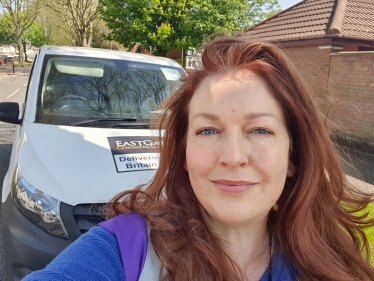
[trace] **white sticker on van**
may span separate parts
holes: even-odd
[[[157,153],[145,153],[139,154],[141,153],[137,154],[126,154],[116,155],[114,156],[118,172],[136,171],[141,170],[157,169],[159,164],[159,154]]]
[[[130,136],[128,137],[108,137],[108,140],[111,150],[116,168],[118,173],[123,172],[127,172],[145,170],[157,170],[159,163],[159,153],[156,151],[159,147],[159,142],[152,137],[142,136]]]

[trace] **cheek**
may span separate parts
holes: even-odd
[[[201,144],[193,142],[187,143],[186,154],[186,158],[185,169],[189,174],[191,184],[195,184],[207,178],[214,165],[214,153]]]
[[[202,167],[203,165],[201,158],[203,158],[201,154],[202,152],[201,150],[196,147],[196,145],[187,145],[186,152],[186,162],[185,167],[186,171],[190,172],[191,173],[195,173],[195,171],[200,169],[201,165]]]
[[[288,169],[288,146],[284,145],[280,146],[267,147],[266,149],[261,149],[256,152],[253,156],[254,161],[257,167],[261,169],[264,173],[269,174],[275,175],[286,176]]]

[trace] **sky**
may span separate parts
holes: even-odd
[[[282,9],[283,10],[284,10],[302,1],[303,0],[278,0],[279,3]]]

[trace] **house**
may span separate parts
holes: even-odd
[[[0,45],[0,57],[4,59],[8,58],[9,57],[14,57],[16,55],[16,51],[14,47],[11,45]]]
[[[344,126],[350,136],[370,143],[374,146],[374,18],[373,14],[374,8],[374,0],[304,0],[261,23],[245,31],[250,38],[257,41],[272,42],[284,50],[310,84],[320,102],[320,106],[326,113],[330,108],[327,102],[329,100],[336,104],[334,113],[339,123]]]
[[[14,58],[18,60],[18,51],[15,47],[15,46],[11,44],[9,45],[0,45],[0,57],[4,58],[2,59],[9,58]],[[26,51],[28,59],[34,60],[32,59],[34,59],[38,49],[39,48],[27,45],[27,51]]]

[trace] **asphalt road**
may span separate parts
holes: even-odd
[[[29,77],[27,72],[29,72],[30,68],[22,69],[22,72],[18,72],[15,74],[8,74],[5,72],[10,72],[9,69],[2,68],[0,71],[0,102],[18,102],[21,106],[24,101],[26,92],[26,85]],[[0,122],[0,185],[2,188],[3,179],[8,168],[15,127],[15,125]],[[4,259],[2,242],[2,238],[1,227],[0,230],[0,280],[7,280],[5,275],[4,268]],[[1,225],[1,215],[0,217],[0,227]],[[1,192],[0,197],[1,199]]]

